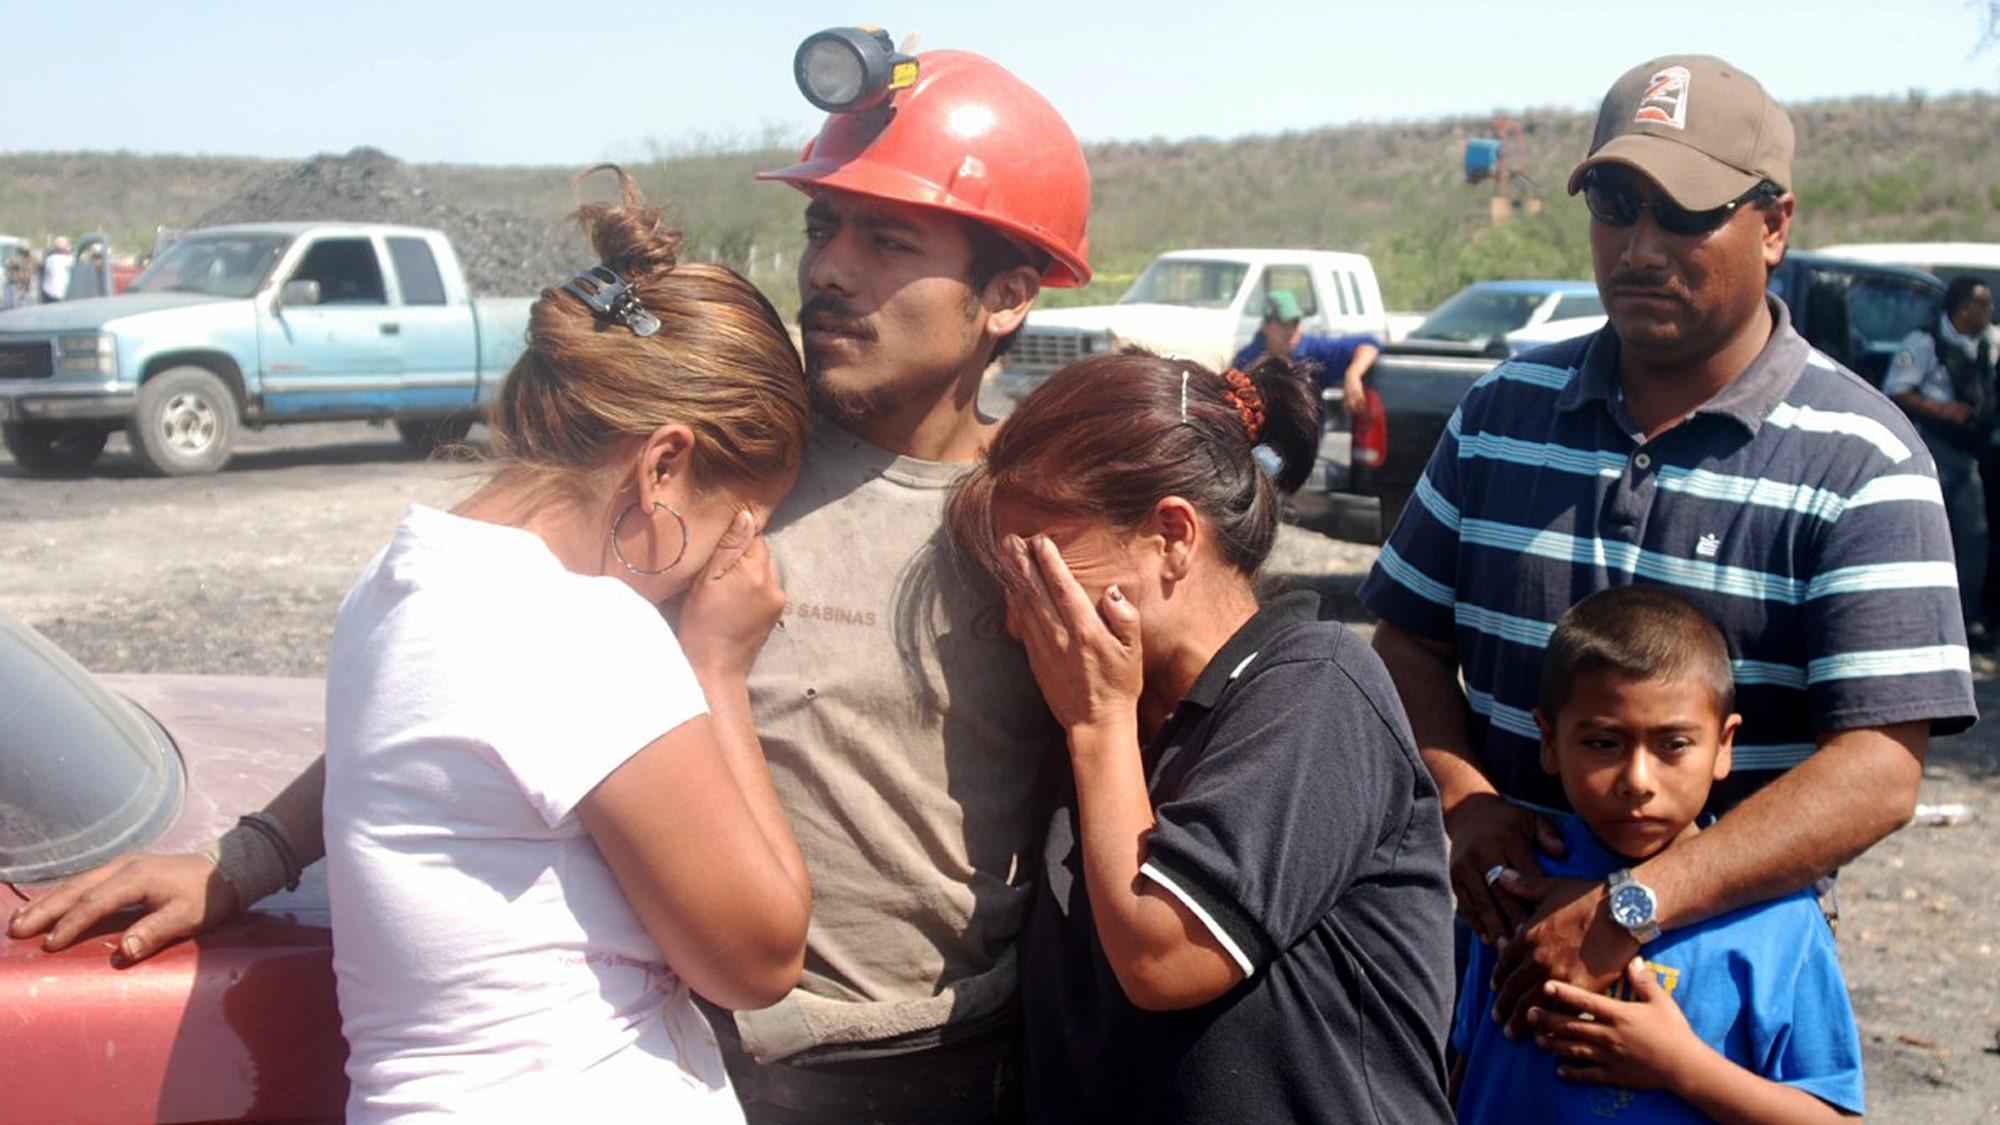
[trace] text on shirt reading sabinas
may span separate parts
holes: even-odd
[[[837,624],[871,627],[876,624],[877,615],[873,610],[866,611],[831,605],[787,602],[783,616],[822,621]]]

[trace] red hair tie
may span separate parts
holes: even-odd
[[[1228,384],[1226,395],[1229,402],[1243,420],[1251,440],[1255,442],[1261,433],[1265,420],[1265,411],[1261,396],[1250,378],[1240,370],[1232,367],[1223,374]]]

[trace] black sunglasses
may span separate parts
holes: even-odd
[[[1650,211],[1659,227],[1667,233],[1677,235],[1703,235],[1713,232],[1727,222],[1735,211],[1747,203],[1776,197],[1772,183],[1761,183],[1735,199],[1715,208],[1692,212],[1664,199],[1649,203],[1643,202],[1627,187],[1605,183],[1594,175],[1586,179],[1583,192],[1587,207],[1593,218],[1609,227],[1624,228],[1635,224],[1643,211]]]

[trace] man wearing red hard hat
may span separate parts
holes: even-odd
[[[989,59],[959,51],[902,56],[879,30],[839,29],[809,37],[795,59],[802,89],[831,116],[800,162],[764,175],[805,192],[808,245],[800,261],[801,331],[818,423],[795,489],[766,527],[789,604],[750,675],[754,720],[813,881],[814,911],[802,984],[774,1008],[713,1019],[751,1122],[1001,1122],[1021,1117],[1015,939],[1022,922],[1063,745],[1020,648],[1006,634],[1001,596],[959,578],[945,549],[941,515],[948,487],[976,461],[997,423],[976,410],[980,377],[1022,324],[1041,287],[1087,283],[1088,171],[1077,139],[1045,99]],[[143,906],[118,945],[129,962],[218,923],[278,886],[227,887],[204,856],[135,856],[98,870],[11,921],[16,938],[56,928],[48,948],[62,948],[115,910]],[[292,864],[318,858],[321,771],[309,770],[270,805]],[[230,847],[274,848],[262,832],[239,828]],[[263,867],[287,870],[275,853]]]
[[[759,656],[750,683],[758,732],[814,881],[815,909],[802,985],[776,1007],[715,1020],[751,1122],[1014,1120],[1020,1115],[1015,940],[1025,910],[1062,745],[1019,647],[1006,635],[1001,597],[955,574],[939,530],[948,487],[978,459],[996,424],[976,411],[981,376],[1021,325],[1041,286],[1087,283],[1088,168],[1074,134],[1047,100],[990,59],[957,50],[898,56],[880,32],[854,28],[815,35],[799,51],[800,86],[831,115],[797,164],[762,174],[804,192],[807,243],[799,268],[801,338],[819,421],[796,487],[766,530],[789,599],[786,616]],[[870,63],[884,78],[872,101],[821,99],[813,79],[835,93],[865,87]]]

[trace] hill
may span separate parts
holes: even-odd
[[[1375,259],[1391,306],[1423,309],[1470,280],[1503,276],[1588,276],[1583,208],[1562,193],[1567,170],[1585,149],[1592,119],[1585,112],[1530,112],[1522,116],[1523,141],[1507,158],[1535,188],[1543,208],[1497,228],[1490,224],[1491,184],[1465,185],[1461,163],[1467,140],[1492,132],[1485,118],[1367,124],[1238,139],[1126,142],[1087,146],[1093,174],[1092,258],[1100,279],[1086,290],[1046,294],[1051,305],[1110,300],[1158,250],[1199,245],[1292,245],[1365,250]],[[2000,240],[2000,100],[1982,93],[1932,98],[1912,96],[1815,102],[1790,106],[1798,130],[1796,246],[1879,240]],[[50,234],[105,230],[126,249],[150,247],[155,227],[184,227],[239,203],[304,166],[282,161],[120,153],[17,153],[0,155],[0,230],[39,240]],[[755,170],[788,162],[797,149],[778,146],[759,150],[679,153],[630,166],[649,196],[671,202],[693,254],[736,266],[789,308],[800,221],[799,196],[774,185],[748,186]],[[408,165],[397,176],[451,211],[581,245],[558,229],[575,203],[574,168]],[[555,278],[523,276],[514,291],[529,292]]]

